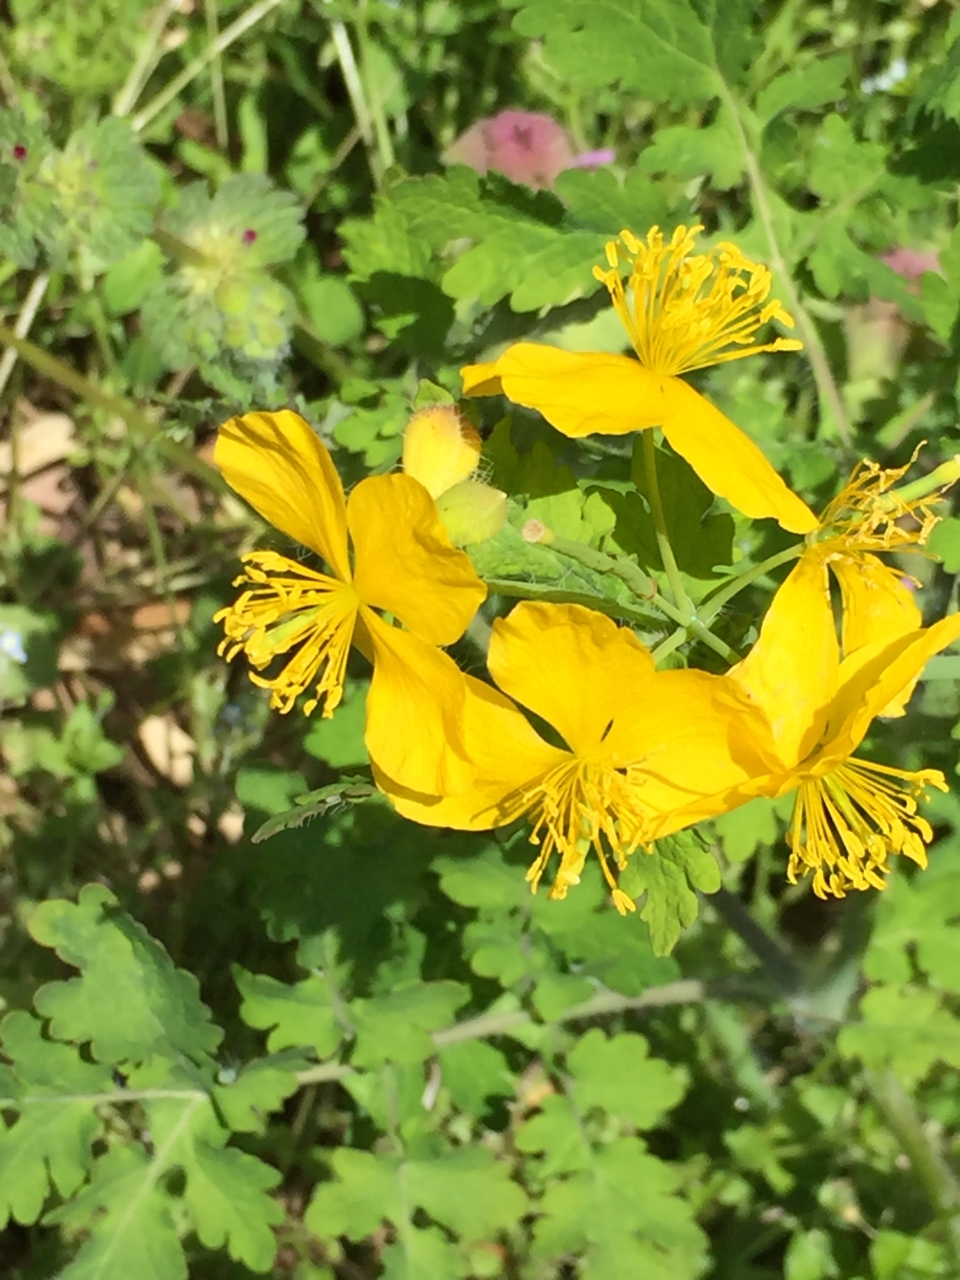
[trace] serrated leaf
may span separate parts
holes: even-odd
[[[129,123],[113,115],[95,123],[84,125],[71,136],[62,152],[47,157],[39,174],[52,190],[60,221],[56,242],[46,245],[52,252],[58,246],[77,255],[84,272],[99,273],[137,247],[152,230],[160,192],[159,175]]]
[[[722,191],[737,186],[744,172],[746,161],[741,135],[728,111],[723,108],[709,125],[697,127],[685,126],[668,126],[657,131],[653,144],[644,150],[638,161],[638,169],[647,174],[666,173],[685,183],[699,177],[713,177],[712,185]]]
[[[842,1027],[837,1045],[844,1056],[858,1058],[869,1068],[876,1069],[891,1066],[906,1086],[922,1079],[934,1064],[941,1062],[955,1068],[960,1067],[960,1020],[940,1006],[939,996],[934,992],[923,990],[904,991],[892,986],[879,986],[868,991],[861,1002],[859,1022]]]
[[[447,296],[492,305],[508,294],[514,311],[529,311],[591,295],[598,287],[591,270],[602,255],[604,242],[615,229],[603,233],[563,225],[563,206],[546,192],[535,195],[497,175],[484,179],[466,167],[454,167],[447,174],[405,179],[387,188],[379,195],[375,217],[383,236],[393,236],[392,251],[402,259],[405,246],[411,239],[440,256],[456,250],[458,259],[442,274],[441,285]],[[347,259],[357,278],[373,280],[378,270],[377,242],[369,239],[365,230],[347,228]],[[407,274],[431,277],[421,256],[416,270],[410,269]]]
[[[595,230],[607,238],[612,238],[623,228],[633,229],[639,233],[654,225],[662,225],[669,231],[670,213],[666,192],[661,184],[651,183],[647,174],[639,167],[634,167],[621,178],[611,169],[601,168],[593,170],[573,168],[560,173],[554,185],[555,190],[567,206],[569,223],[583,229]]]
[[[226,1248],[232,1257],[256,1271],[269,1271],[277,1250],[271,1227],[282,1219],[282,1209],[267,1192],[281,1179],[278,1171],[248,1153],[223,1146],[228,1138],[209,1099],[201,1095],[187,1100],[164,1098],[149,1101],[146,1105],[155,1160],[166,1169],[181,1168],[186,1178],[182,1201],[200,1241],[208,1248]]]
[[[586,1166],[562,1178],[550,1177],[538,1206],[540,1212],[534,1228],[533,1256],[536,1261],[544,1262],[572,1255],[605,1280],[693,1280],[703,1273],[706,1239],[695,1223],[690,1205],[675,1194],[680,1180],[675,1170],[646,1152],[635,1139],[619,1138],[594,1153]]]
[[[807,60],[784,71],[766,86],[758,95],[755,110],[759,123],[765,124],[787,109],[810,110],[835,101],[842,95],[851,66],[850,57],[844,53],[820,59]]]
[[[666,1063],[650,1058],[648,1043],[642,1036],[628,1033],[615,1035],[608,1039],[600,1029],[594,1028],[587,1032],[567,1055],[567,1065],[574,1077],[573,1092],[580,1108],[599,1107],[610,1114],[641,1129],[653,1128],[681,1099],[685,1091],[683,1075]]]
[[[743,5],[727,6],[719,13],[714,0],[701,5],[704,20],[687,0],[593,0],[588,7],[576,0],[523,0],[513,24],[521,35],[544,39],[547,60],[570,86],[585,89],[619,86],[622,90],[633,91],[649,99],[679,105],[711,99],[721,91],[716,32],[733,27],[739,35],[739,48],[733,44],[734,58],[722,57],[731,72],[749,51],[748,24]],[[721,47],[725,56],[730,48],[724,39]]]
[[[227,1248],[230,1256],[257,1272],[268,1272],[272,1267],[277,1249],[276,1239],[270,1227],[283,1220],[283,1210],[267,1193],[280,1181],[280,1173],[253,1156],[233,1148],[219,1148],[196,1144],[187,1167],[187,1178],[184,1200],[201,1243],[209,1249]]]
[[[417,1207],[466,1242],[482,1240],[510,1226],[526,1211],[526,1198],[520,1187],[510,1179],[510,1167],[481,1146],[446,1152],[435,1159],[405,1160],[393,1154],[364,1152],[342,1147],[332,1155],[331,1164],[339,1180],[319,1186],[305,1216],[306,1225],[324,1239],[342,1235],[357,1241],[373,1233],[385,1219],[394,1224],[405,1249],[420,1234],[411,1221]]]
[[[957,923],[960,918],[960,872],[949,870],[949,864],[938,863],[927,875],[910,880],[903,876],[897,876],[877,904],[875,922],[863,963],[865,976],[884,983],[907,983],[914,975],[914,959],[935,986],[950,992],[960,992],[960,954],[957,947]]]
[[[81,970],[81,977],[42,986],[34,997],[37,1010],[50,1020],[51,1035],[78,1043],[90,1042],[95,1058],[106,1063],[144,1063],[156,1056],[212,1070],[211,1054],[222,1039],[222,1031],[210,1023],[210,1010],[199,1000],[197,979],[174,966],[164,949],[119,907],[116,897],[102,885],[92,884],[81,889],[77,904],[58,899],[39,905],[29,922],[30,933],[41,945],[54,948],[61,959]]]
[[[457,1107],[474,1116],[483,1115],[488,1099],[495,1096],[512,1096],[514,1089],[514,1077],[503,1054],[491,1045],[482,1041],[464,1041],[443,1047],[438,1054],[442,1075],[442,1082]]]
[[[323,976],[314,974],[299,983],[285,984],[269,976],[250,973],[234,965],[233,975],[242,998],[240,1015],[250,1027],[269,1031],[267,1047],[272,1052],[289,1047],[312,1047],[320,1058],[332,1056],[339,1045],[343,1034],[335,1010],[333,993],[329,983]]]
[[[423,1060],[435,1052],[435,1045],[429,1033],[452,1022],[455,1012],[469,997],[469,989],[461,983],[444,980],[411,985],[374,998],[350,1002],[350,1015],[356,1031],[356,1045],[352,1059],[353,1064],[359,1067],[376,1067],[388,1061],[404,1064]]]
[[[620,875],[620,887],[633,898],[646,894],[639,916],[649,925],[652,949],[656,955],[669,955],[683,930],[693,923],[698,913],[697,890],[707,893],[716,892],[722,882],[717,861],[694,832],[685,831],[658,841],[651,854],[636,852]]]
[[[826,200],[839,200],[862,188],[866,191],[885,171],[885,147],[879,143],[857,141],[850,123],[838,114],[830,114],[823,121],[815,138],[810,162],[809,183],[812,190]]]
[[[92,1144],[103,1128],[88,1096],[113,1091],[112,1073],[107,1068],[83,1061],[75,1047],[44,1040],[40,1023],[24,1011],[12,1011],[0,1022],[0,1048],[12,1064],[11,1082],[16,1092],[10,1107],[19,1110],[19,1117],[0,1136],[0,1230],[10,1218],[25,1225],[38,1220],[52,1184],[61,1197],[68,1197],[79,1187],[92,1163]]]
[[[344,806],[358,804],[373,800],[382,803],[382,797],[375,787],[363,778],[347,777],[337,782],[296,797],[296,807],[275,815],[259,826],[251,837],[253,844],[259,843],[285,830],[296,829],[312,818],[323,817]]]
[[[70,1231],[89,1233],[75,1258],[58,1275],[58,1280],[102,1280],[106,1277],[135,1277],[139,1280],[187,1280],[187,1267],[167,1198],[157,1189],[153,1161],[139,1148],[127,1145],[111,1147],[96,1163],[91,1181],[71,1202],[47,1216],[46,1222],[64,1224]]]
[[[773,844],[777,837],[778,827],[774,802],[764,797],[758,797],[714,820],[714,825],[721,839],[724,854],[731,863],[740,863],[750,857],[759,846]]]
[[[231,1130],[239,1132],[263,1133],[270,1114],[279,1110],[284,1100],[300,1088],[295,1072],[308,1064],[290,1055],[277,1055],[268,1059],[256,1059],[245,1064],[241,1072],[231,1083],[221,1082],[211,1092],[220,1114]],[[283,1068],[277,1064],[281,1058],[286,1059]]]

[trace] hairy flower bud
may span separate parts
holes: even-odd
[[[438,513],[454,547],[461,547],[483,542],[496,535],[504,525],[506,518],[506,494],[482,482],[466,479],[446,490],[436,501]]]
[[[479,462],[482,439],[454,405],[437,404],[419,410],[410,418],[404,431],[402,460],[404,472],[420,482],[435,499],[474,474]]]

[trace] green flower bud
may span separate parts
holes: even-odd
[[[459,547],[484,542],[497,534],[506,522],[507,502],[505,493],[479,481],[465,480],[450,488],[436,499],[437,511],[453,545]]]

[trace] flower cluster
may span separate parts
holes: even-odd
[[[536,411],[567,437],[660,430],[715,494],[752,519],[771,518],[802,539],[793,568],[772,599],[751,651],[722,674],[686,667],[663,668],[630,627],[586,604],[525,599],[493,621],[486,659],[488,679],[465,673],[444,649],[460,639],[488,593],[465,548],[497,535],[506,517],[506,497],[477,478],[482,439],[454,406],[436,405],[413,415],[405,435],[402,473],[365,478],[346,499],[330,455],[308,424],[292,412],[247,414],[220,429],[215,458],[225,478],[268,522],[325,562],[322,570],[268,549],[247,553],[238,600],[220,612],[227,658],[242,652],[277,709],[286,713],[304,693],[304,710],[335,713],[351,646],[372,663],[365,735],[376,783],[401,815],[424,825],[482,831],[526,819],[536,854],[527,876],[534,890],[549,872],[552,898],[564,898],[592,854],[598,859],[619,912],[634,909],[616,874],[637,851],[656,856],[656,841],[761,796],[795,795],[786,872],[791,882],[808,875],[820,897],[883,886],[894,854],[924,866],[932,829],[918,810],[927,788],[947,786],[938,770],[902,771],[856,755],[876,715],[900,716],[928,658],[960,638],[960,614],[923,627],[912,580],[881,556],[921,548],[937,518],[930,504],[958,472],[957,465],[925,486],[896,487],[906,473],[863,462],[819,518],[792,492],[754,443],[682,377],[694,369],[763,352],[797,350],[793,338],[757,339],[770,320],[792,328],[792,318],[771,295],[771,273],[726,242],[697,253],[698,228],[679,227],[668,242],[655,227],[643,241],[627,231],[607,246],[607,268],[595,270],[624,325],[636,357],[568,351],[520,341],[491,361],[461,370],[468,396],[499,395]],[[690,601],[662,602],[654,587],[648,598],[675,618]],[[839,627],[831,595],[838,588]]]

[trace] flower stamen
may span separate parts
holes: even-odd
[[[360,602],[353,586],[312,570],[272,551],[255,551],[242,556],[245,571],[233,584],[247,587],[233,604],[220,610],[212,620],[223,623],[225,636],[217,651],[229,661],[242,651],[255,671],[249,674],[254,684],[271,690],[271,707],[285,714],[290,711],[301,694],[315,684],[315,695],[303,705],[308,716],[323,698],[322,716],[329,719],[342,698],[347,662]],[[267,667],[276,656],[294,652],[292,657],[277,675],[268,679],[254,673]]]
[[[862,459],[854,469],[847,484],[825,509],[820,518],[820,529],[809,537],[823,550],[829,550],[835,545],[838,552],[850,553],[859,551],[888,552],[923,546],[940,518],[930,507],[931,494],[910,500],[901,499],[893,488],[914,463],[919,452],[919,447],[904,467],[884,469],[870,459]]]
[[[548,772],[524,793],[521,800],[533,826],[529,842],[541,848],[526,877],[534,893],[554,853],[560,853],[560,865],[548,896],[557,901],[566,897],[569,887],[578,883],[589,851],[594,850],[618,911],[623,914],[636,909],[632,899],[620,889],[609,863],[610,856],[621,871],[638,845],[646,842],[646,819],[640,810],[639,795],[642,782],[633,770],[622,771],[571,756]]]
[[[702,225],[677,227],[667,245],[658,227],[652,228],[644,242],[626,230],[604,247],[610,269],[594,268],[594,276],[605,285],[643,367],[671,376],[763,352],[801,350],[802,344],[798,340],[779,337],[763,345],[753,341],[757,330],[773,318],[792,329],[795,321],[777,300],[767,301],[773,280],[768,268],[749,260],[731,243],[720,243],[703,255],[692,252]],[[621,252],[630,264],[628,301],[620,269]]]
[[[799,785],[788,840],[791,850],[787,874],[790,882],[796,884],[799,876],[813,873],[813,890],[819,898],[844,897],[849,890],[885,889],[889,855],[905,855],[923,868],[927,865],[926,846],[933,837],[930,824],[916,812],[929,786],[948,791],[944,775],[938,770],[907,772],[852,758],[824,777],[808,778]]]

